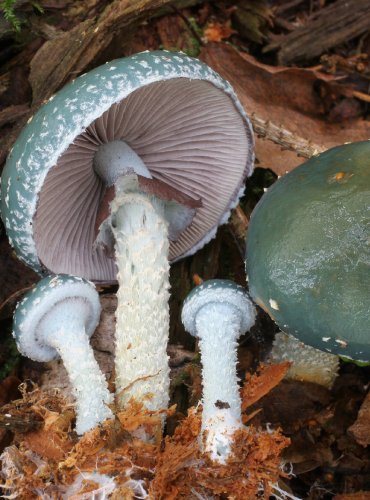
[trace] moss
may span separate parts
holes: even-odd
[[[5,338],[1,345],[0,350],[1,353],[0,358],[0,381],[7,377],[16,367],[21,357],[19,353],[15,342],[12,336],[8,333]]]

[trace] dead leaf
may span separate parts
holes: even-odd
[[[237,32],[231,28],[230,23],[210,22],[204,30],[204,38],[206,42],[221,42],[221,41],[229,38],[233,34]]]
[[[239,34],[244,38],[260,44],[266,39],[266,28],[273,25],[274,12],[266,0],[249,0],[248,2],[240,3],[232,14],[233,25],[237,28]]]
[[[357,442],[364,447],[367,447],[370,443],[370,393],[369,391],[359,411],[358,416],[356,420],[352,426],[348,429],[350,433],[354,436]]]
[[[46,431],[43,429],[36,432],[26,434],[23,439],[23,442],[26,447],[31,450],[44,459],[61,461],[72,448],[72,443],[68,440],[63,438],[59,433],[52,431]]]
[[[304,69],[296,68],[274,67],[259,63],[251,56],[245,53],[240,53],[231,46],[223,44],[209,44],[201,50],[200,58],[229,81],[234,88],[246,111],[250,115],[254,113],[261,119],[281,127],[296,135],[314,143],[325,149],[347,142],[363,140],[367,140],[370,136],[370,123],[362,119],[353,120],[350,127],[335,123],[328,123],[319,100],[314,91],[314,85],[317,80],[329,81],[334,77],[309,68]],[[294,152],[283,150],[277,145],[269,141],[257,137],[256,144],[257,165],[265,168],[269,168],[279,175],[283,175],[303,161]]]

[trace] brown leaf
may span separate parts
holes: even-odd
[[[370,444],[370,393],[369,391],[359,411],[357,419],[354,423],[348,430],[354,437],[359,444],[366,447]]]
[[[224,44],[209,44],[201,50],[200,58],[223,76],[234,88],[246,111],[250,115],[254,113],[261,119],[281,127],[325,149],[347,142],[363,140],[367,140],[370,136],[370,123],[360,119],[353,120],[350,127],[343,127],[337,123],[328,123],[321,108],[319,99],[315,96],[314,85],[317,80],[331,80],[333,76],[323,74],[309,68],[304,69],[296,68],[274,67],[259,63],[251,56],[245,53],[241,54],[232,47]],[[271,169],[280,176],[303,162],[294,152],[283,150],[277,145],[264,139],[257,138],[256,145],[256,154],[259,166]]]
[[[31,450],[36,453],[41,457],[48,460],[62,460],[72,448],[72,443],[55,431],[46,431],[43,429],[36,432],[26,434],[23,439],[23,443]]]
[[[329,443],[317,441],[307,432],[302,435],[295,435],[291,445],[284,453],[284,457],[285,461],[294,465],[294,474],[300,474],[314,470],[321,466],[328,465],[333,465],[334,459],[332,451]]]

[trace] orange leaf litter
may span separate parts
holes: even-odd
[[[99,498],[124,499],[147,498],[155,500],[223,498],[246,500],[258,497],[268,499],[273,487],[284,474],[281,467],[281,452],[290,442],[279,430],[269,431],[258,429],[251,425],[237,431],[234,436],[233,454],[225,465],[212,462],[207,455],[200,451],[199,436],[201,425],[201,408],[190,408],[187,417],[182,420],[172,436],[149,443],[140,440],[141,430],[156,437],[164,415],[172,415],[176,411],[174,407],[161,412],[149,412],[136,402],[131,402],[128,408],[115,414],[115,419],[108,420],[79,438],[73,431],[74,412],[58,394],[46,394],[37,388],[30,392],[23,392],[23,399],[5,406],[7,414],[20,416],[24,410],[43,420],[42,428],[36,431],[15,435],[14,443],[3,452],[2,463],[3,490],[8,497],[28,500],[44,498],[68,498],[73,500],[91,498],[95,492],[106,492]],[[277,368],[269,366],[262,368],[258,374],[248,378],[242,393],[244,410],[278,384],[288,367],[284,364]]]

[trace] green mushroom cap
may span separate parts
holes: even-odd
[[[264,195],[253,212],[248,230],[246,263],[250,292],[255,302],[268,312],[283,331],[292,335],[307,344],[351,359],[366,361],[370,359],[370,331],[369,314],[370,292],[370,140],[336,147],[308,161],[278,180]]]

